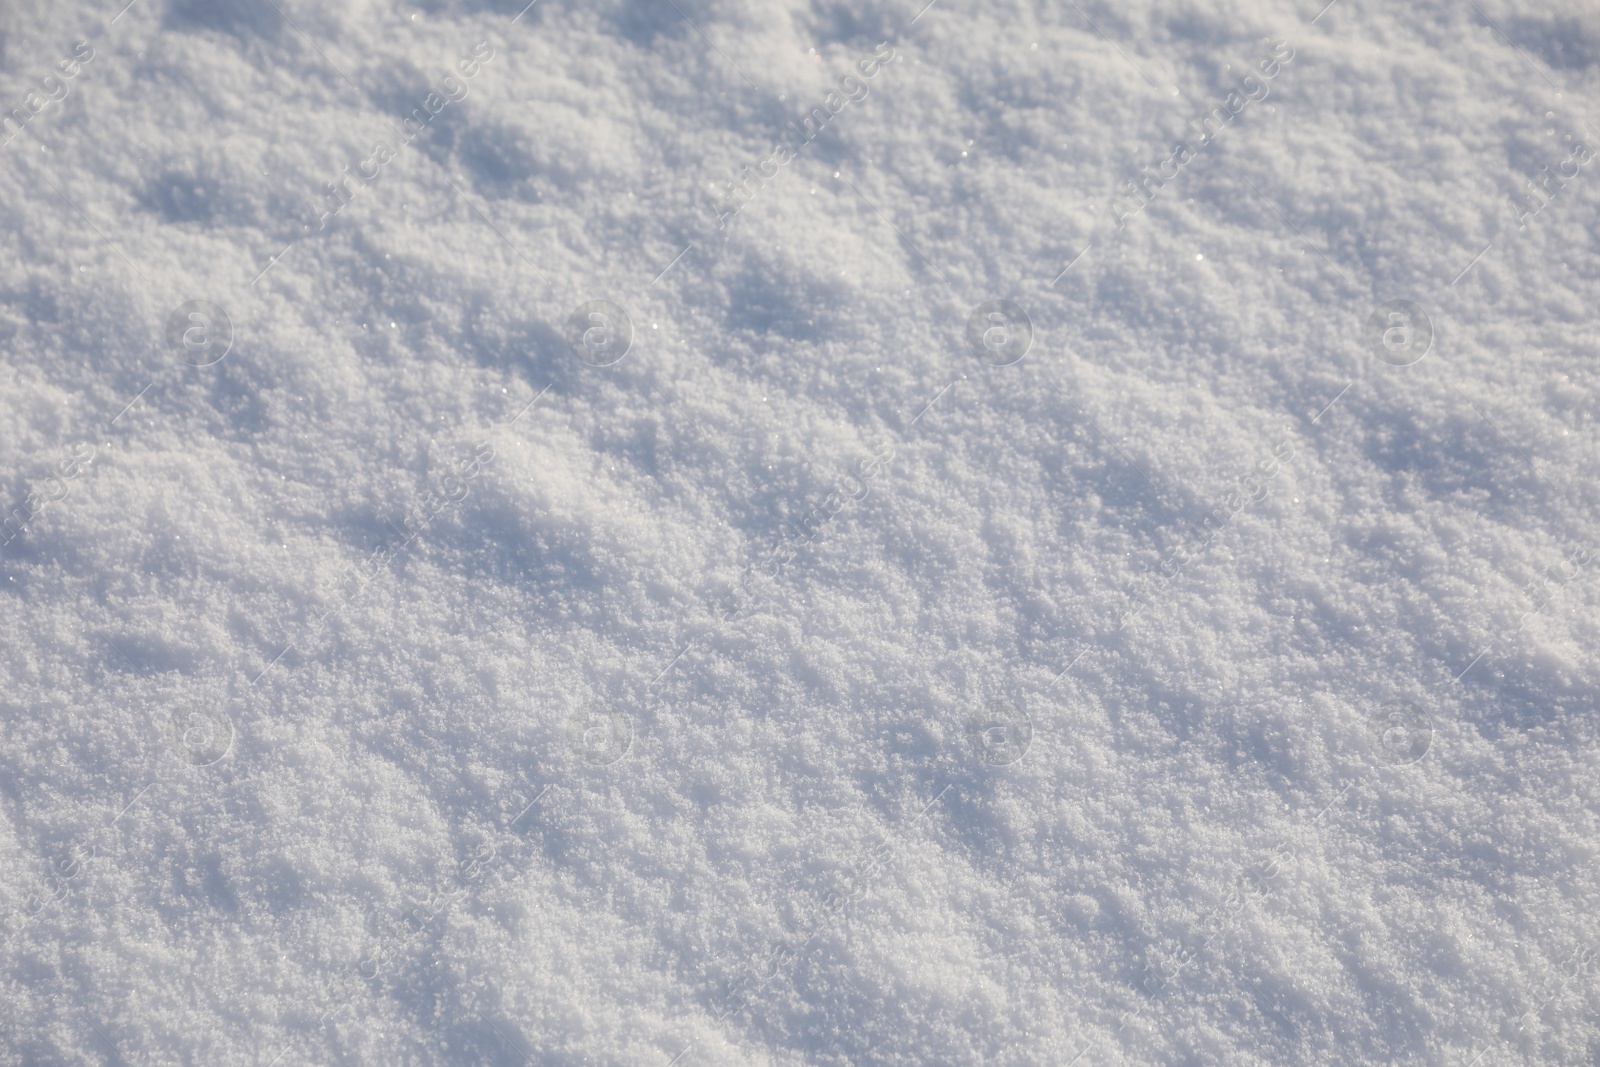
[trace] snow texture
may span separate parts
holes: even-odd
[[[19,1064],[1055,1065],[1600,1063],[1600,329],[1600,13],[1587,0],[941,1],[361,0],[8,0],[0,9],[0,633],[0,1062]]]

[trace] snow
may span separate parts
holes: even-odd
[[[1600,780],[1597,484],[1600,21],[1585,3],[1253,4],[715,4],[704,0],[310,5],[300,0],[16,2],[0,25],[0,574],[0,1062],[170,1064],[1588,1064],[1600,1061]]]

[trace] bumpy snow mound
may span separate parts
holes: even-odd
[[[1594,1063],[1600,1054],[1597,495],[1600,22],[1586,3],[1256,4],[727,4],[688,0],[320,5],[294,0],[14,3],[0,28],[0,569],[0,1030],[9,1063],[987,1064]]]

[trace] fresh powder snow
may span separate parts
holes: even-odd
[[[512,0],[316,3],[306,0],[7,0],[0,27],[0,1064],[680,1066],[1600,1064],[1600,9],[1585,0],[1142,2]]]

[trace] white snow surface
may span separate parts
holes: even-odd
[[[999,1064],[1600,1064],[1600,481],[1600,12],[1583,0],[977,2],[973,0],[425,0],[416,4],[295,0],[8,0],[0,10],[0,587],[0,1062],[18,1064],[995,1065]],[[827,125],[731,212],[719,193],[817,105]]]

